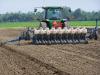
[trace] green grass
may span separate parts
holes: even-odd
[[[29,27],[35,28],[39,26],[39,22],[2,22],[4,23],[0,23],[0,28],[16,28]],[[72,21],[68,22],[69,25],[74,26],[77,27],[75,26],[80,26],[93,27],[96,25],[95,21]],[[98,23],[99,27],[100,25],[100,20]]]
[[[69,25],[74,26],[83,26],[90,27],[94,27],[96,25],[96,21],[71,21],[70,20]],[[98,25],[100,26],[100,21],[98,21]]]
[[[4,23],[0,23],[0,28],[19,28],[26,27],[30,27],[35,28],[33,27],[38,27],[39,23],[40,22],[4,22],[6,23],[2,22]]]

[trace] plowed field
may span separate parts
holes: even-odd
[[[30,43],[25,42],[23,41],[20,46],[11,44],[9,45],[1,46],[0,49],[0,75],[100,75],[100,39],[96,40],[98,41],[93,40],[89,41],[89,44],[72,44],[54,45],[33,45]],[[14,38],[19,35],[22,30],[22,29],[17,30],[13,29],[1,29],[0,32],[0,40],[5,40]]]

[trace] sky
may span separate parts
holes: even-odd
[[[73,10],[78,9],[76,8],[81,8],[82,10],[89,11],[100,11],[100,0],[0,0],[0,13],[3,14],[1,13],[12,12],[19,12],[17,11],[26,12],[30,12],[28,11],[33,12],[34,11],[34,7],[50,6],[65,6],[69,7]]]

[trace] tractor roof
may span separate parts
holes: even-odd
[[[50,6],[48,7],[41,7],[44,9],[63,9],[63,7],[55,7],[51,6],[53,7]]]

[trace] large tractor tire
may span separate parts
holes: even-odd
[[[45,22],[40,22],[40,27],[44,28],[43,29],[47,28],[47,23]]]

